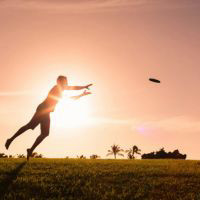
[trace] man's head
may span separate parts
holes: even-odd
[[[67,77],[63,76],[58,76],[57,80],[57,84],[62,88],[64,88],[64,86],[68,85]]]

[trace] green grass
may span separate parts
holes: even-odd
[[[81,200],[115,200],[150,199],[193,200],[200,200],[200,162],[196,161],[172,160],[137,160],[133,161],[127,160],[90,160],[68,159],[33,159],[27,164],[24,159],[0,159],[0,199],[58,199]]]

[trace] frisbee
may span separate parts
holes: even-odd
[[[160,83],[160,80],[153,78],[149,78],[149,81],[157,83]]]

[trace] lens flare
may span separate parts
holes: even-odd
[[[88,124],[90,120],[89,117],[90,111],[89,106],[88,99],[83,97],[82,99],[76,100],[70,99],[69,97],[65,96],[60,100],[60,101],[57,106],[54,113],[52,115],[52,123],[55,127],[56,126],[67,128],[78,128]]]

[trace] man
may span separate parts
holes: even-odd
[[[55,107],[59,100],[62,96],[62,92],[65,90],[74,90],[89,89],[89,87],[93,85],[91,84],[84,86],[68,86],[68,84],[67,77],[63,76],[59,76],[57,79],[57,85],[56,85],[52,88],[48,94],[47,98],[38,106],[34,115],[29,123],[19,129],[11,138],[7,139],[6,143],[5,144],[6,149],[8,149],[13,140],[20,135],[26,131],[30,129],[35,129],[40,123],[41,133],[40,135],[39,135],[34,143],[31,148],[27,149],[27,160],[29,160],[29,158],[32,154],[34,150],[44,139],[46,137],[49,135],[50,123],[50,113],[54,111]],[[72,98],[76,100],[83,96],[87,95],[92,93],[85,91],[80,95],[71,97]]]

